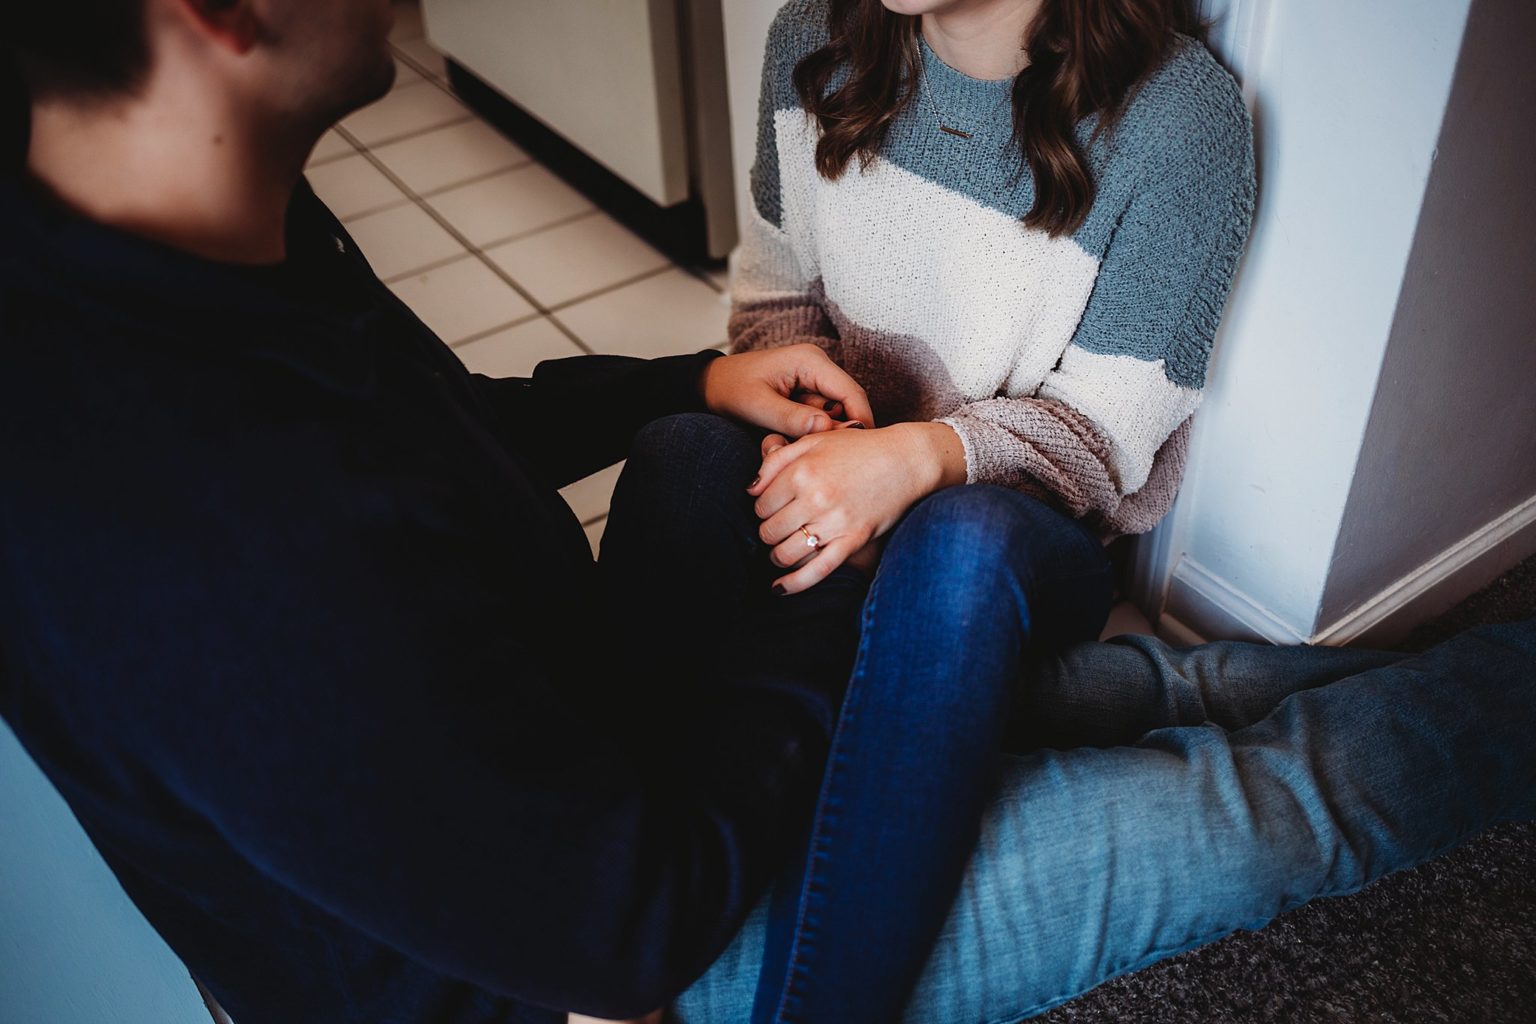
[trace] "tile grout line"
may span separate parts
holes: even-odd
[[[533,308],[541,314],[548,316],[548,308],[517,282],[453,225],[389,169],[372,150],[364,148],[363,153],[374,166],[389,179],[446,232],[496,276],[505,282]],[[595,354],[593,349],[557,320],[551,318],[552,322],[575,343],[585,354]]]
[[[306,174],[312,170],[329,165],[360,154],[354,147],[345,152],[332,154],[318,159],[311,159],[304,168]],[[352,144],[349,140],[345,140],[350,148]],[[335,126],[331,129],[335,131]]]
[[[458,188],[482,182],[511,171],[519,171],[538,165],[533,158],[524,154],[521,161],[501,166],[491,170],[480,172],[470,177],[434,187],[419,193],[422,198],[432,198]]]
[[[595,354],[594,350],[555,314],[578,304],[676,269],[698,280],[717,294],[726,292],[702,271],[670,260],[658,268],[552,306],[546,306],[516,281],[488,256],[485,250],[529,238],[541,233],[604,212],[598,207],[523,233],[490,242],[482,246],[474,244],[426,201],[426,196],[437,196],[460,186],[488,179],[505,171],[543,165],[530,156],[525,164],[512,165],[476,178],[419,194],[389,169],[375,153],[375,149],[469,121],[485,121],[467,107],[466,118],[367,145],[338,123],[334,128],[413,202],[462,246],[531,305],[538,315],[546,319],[585,353]],[[390,47],[396,57],[457,102],[463,102],[450,87],[391,41]],[[463,259],[462,253],[451,258],[407,272],[390,279],[396,281]],[[533,321],[536,316],[529,316],[453,344],[465,344],[496,332]],[[423,83],[409,83],[410,88]]]
[[[371,145],[365,144],[348,129],[343,128],[339,122],[332,126],[332,130],[356,148],[351,152],[333,155],[307,165],[305,171],[357,156],[362,156],[367,152],[390,147],[405,142],[417,140],[429,134],[469,123],[483,123],[472,114],[468,118],[420,129]],[[507,172],[537,165],[537,161],[518,147],[521,158],[510,163],[416,193],[423,198],[431,198],[464,186],[481,182]]]
[[[339,132],[345,132],[348,139],[353,140],[361,152],[366,147],[382,147],[415,139],[421,136],[440,129],[461,125],[478,119],[472,112],[468,112],[463,116],[408,131],[400,134],[383,137],[376,141],[365,143],[352,131],[339,122],[334,127]]]
[[[469,258],[473,254],[466,252],[458,252],[446,257],[430,262],[408,271],[402,272],[381,280],[387,287],[405,281],[416,276],[440,269]]]
[[[449,86],[427,67],[401,48],[391,41],[389,45],[396,58],[400,60],[422,77],[423,81],[436,85],[443,91],[457,99],[459,99]],[[419,38],[426,40],[425,34]],[[418,83],[408,83],[406,87]],[[429,48],[432,43],[428,42]]]
[[[575,223],[581,220],[605,214],[602,209],[594,206],[592,209],[573,214],[532,229],[486,242],[480,247],[486,251],[530,239],[548,231]]]
[[[512,320],[500,324],[491,328],[478,331],[451,342],[445,342],[451,349],[465,346],[484,339],[500,332],[529,324],[542,319],[548,319],[547,315],[535,311]]]
[[[706,272],[691,266],[680,264],[675,264],[681,270],[703,283],[718,295],[724,294],[726,290],[718,285],[710,278]]]
[[[632,285],[662,275],[670,270],[681,269],[675,264],[669,263],[660,267],[633,275],[630,277],[560,302],[549,307],[548,312],[551,315],[567,310],[574,306]]]
[[[533,238],[551,230],[601,215],[602,210],[594,209],[559,220],[541,227],[491,243],[481,247],[467,246],[468,252],[458,252],[440,259],[433,259],[432,263],[425,263],[418,267],[381,279],[387,286],[414,278],[419,275],[441,269],[473,256],[485,256],[488,260],[488,250]],[[662,275],[670,270],[685,270],[681,265],[669,261],[661,266],[631,275],[592,290],[566,298],[547,307],[536,307],[540,316],[550,316],[594,298],[600,298],[608,293],[627,288],[634,284]],[[349,220],[359,220],[374,213],[384,213],[412,204],[412,200],[408,199],[353,216]],[[340,222],[345,226],[350,222],[345,220]],[[525,315],[524,321],[534,318]],[[507,327],[512,327],[517,324],[503,324]]]
[[[338,216],[337,219],[344,225],[377,214],[400,208],[410,204],[410,200],[402,195],[401,199],[393,200],[385,204],[350,213],[345,216]]]
[[[545,317],[585,353],[595,355],[595,350],[554,314],[584,302],[676,269],[688,273],[689,269],[670,260],[656,268],[550,306],[539,300],[487,255],[484,248],[473,243],[390,170],[370,147],[363,147],[359,152],[398,187],[405,195],[451,235],[472,256],[476,258],[529,303],[538,314]],[[385,281],[386,285],[403,280],[430,269],[437,269],[466,258],[463,253],[396,275]],[[602,213],[600,207],[510,238],[508,242],[534,236],[546,230]],[[529,315],[516,323],[531,321],[533,317]],[[465,338],[455,344],[477,339]],[[515,325],[505,324],[497,330]],[[495,246],[509,243],[497,242]]]

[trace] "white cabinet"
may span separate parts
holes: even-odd
[[[663,206],[681,201],[687,194],[687,161],[678,30],[674,0],[423,0],[424,23],[430,43]]]

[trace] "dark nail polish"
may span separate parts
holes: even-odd
[[[860,421],[854,421],[850,423],[849,429],[865,429],[866,425]]]
[[[780,596],[787,596],[787,590],[783,585],[775,584],[772,589],[774,594]]]

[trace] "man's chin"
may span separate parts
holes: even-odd
[[[383,63],[370,68],[367,75],[355,75],[346,95],[345,101],[337,105],[332,121],[337,121],[359,109],[373,103],[387,95],[394,85],[398,71],[393,57],[386,52],[386,58]]]
[[[391,90],[398,76],[398,68],[392,53],[386,48],[383,63],[376,73],[373,91],[357,106],[364,106],[381,98]]]

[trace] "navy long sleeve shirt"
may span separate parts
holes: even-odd
[[[772,687],[728,686],[695,731],[666,740],[693,750],[657,764],[653,736],[629,736],[593,709],[594,684],[623,670],[571,627],[592,628],[594,568],[581,527],[554,489],[621,457],[634,430],[654,416],[698,406],[697,379],[710,354],[649,361],[594,356],[542,363],[527,381],[476,377],[378,282],[340,225],[303,185],[291,205],[288,262],[272,269],[221,265],[72,216],[40,193],[13,164],[0,188],[0,712],[63,795],[138,907],[239,1022],[548,1022],[568,1008],[611,1017],[646,1012],[679,991],[723,949],[785,856],[784,838],[813,798],[837,693],[813,707]]]

